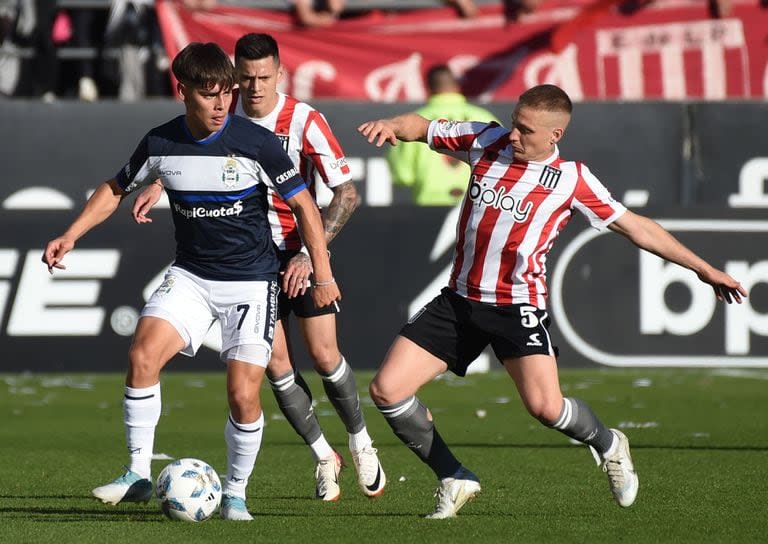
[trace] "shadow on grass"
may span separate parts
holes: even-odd
[[[631,450],[665,450],[688,451],[748,451],[761,452],[768,451],[768,446],[732,446],[710,445],[667,445],[637,444],[631,443]],[[503,444],[473,443],[450,443],[448,447],[475,448],[522,449],[568,449],[580,446],[573,444]],[[380,450],[382,446],[377,445]]]
[[[24,506],[22,507],[6,507],[0,508],[0,514],[9,519],[15,518],[22,518],[28,521],[48,523],[52,522],[115,521],[148,522],[154,523],[166,521],[158,509],[120,510],[107,510],[83,508],[65,508]]]

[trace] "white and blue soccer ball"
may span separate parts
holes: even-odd
[[[183,458],[174,461],[166,466],[157,477],[156,493],[160,503],[162,512],[170,519],[192,522],[201,522],[211,517],[219,506],[222,498],[222,486],[218,475],[210,465],[201,460],[189,458]]]

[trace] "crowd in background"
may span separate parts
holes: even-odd
[[[78,98],[85,101],[94,101],[103,96],[127,101],[156,96],[172,95],[168,75],[169,61],[165,53],[155,10],[155,0],[104,0],[103,7],[71,4],[49,0],[0,0],[0,96],[33,97],[49,102],[61,98]],[[360,5],[348,0],[285,0],[285,10],[292,13],[297,27],[329,27],[341,19],[362,14]],[[224,4],[258,7],[265,5],[257,0],[177,0],[188,10],[209,10]],[[457,17],[470,18],[478,14],[477,0],[435,0],[434,8],[442,3],[455,9]],[[533,10],[543,0],[504,0],[509,19]],[[397,10],[409,10],[408,2],[397,3]],[[424,8],[424,2],[412,6]]]

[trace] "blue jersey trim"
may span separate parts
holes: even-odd
[[[302,190],[306,189],[307,188],[306,184],[302,183],[302,184],[298,186],[286,194],[282,195],[281,195],[284,201],[290,198]]]
[[[228,113],[224,123],[222,126],[222,128],[206,137],[202,139],[196,139],[189,129],[189,128],[186,122],[186,116],[184,116],[184,120],[182,124],[185,131],[188,136],[196,143],[202,145],[206,145],[218,139],[222,135],[229,124],[231,116]]]
[[[189,194],[185,192],[167,189],[168,193],[173,193],[174,197],[181,201],[188,202],[230,202],[239,200],[247,197],[259,189],[257,184],[238,193],[233,194],[229,193],[223,194]]]

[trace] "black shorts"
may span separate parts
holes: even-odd
[[[490,343],[498,360],[536,354],[557,355],[557,348],[552,346],[548,330],[550,319],[547,311],[528,304],[520,304],[496,306],[466,299],[445,287],[439,295],[415,314],[401,330],[400,334],[447,363],[450,370],[460,376],[464,376],[470,365]]]
[[[301,318],[308,318],[339,313],[340,309],[337,301],[330,305],[320,308],[315,307],[312,295],[312,287],[308,287],[304,294],[293,298],[290,298],[281,290],[278,296],[278,319],[287,318],[292,313]],[[283,251],[277,250],[278,256],[280,263],[280,270],[282,273],[287,263],[298,251]],[[280,276],[280,282],[282,282],[282,276]]]

